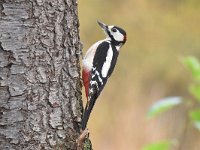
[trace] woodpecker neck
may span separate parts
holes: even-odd
[[[123,44],[123,42],[120,42],[113,39],[108,36],[107,38],[102,41],[107,41],[114,46],[117,50],[118,51],[119,51]]]
[[[114,39],[113,35],[110,34],[110,32],[107,33],[107,38],[104,40],[110,41],[112,45],[113,44],[114,46],[118,46],[121,47],[124,43],[124,41],[118,41]]]
[[[121,46],[122,45],[119,45],[117,46],[114,47],[117,49],[118,52],[120,50]]]

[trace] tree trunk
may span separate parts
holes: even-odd
[[[79,38],[79,32],[78,27],[79,25],[77,13],[77,0],[0,0],[0,90],[0,150],[35,150],[46,149],[50,150],[63,149],[72,150],[76,149],[76,140],[79,135],[80,125],[82,110],[81,87],[80,74],[79,55],[81,51],[81,46]]]

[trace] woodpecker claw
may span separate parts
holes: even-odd
[[[76,142],[78,145],[79,146],[83,144],[81,143],[83,143],[85,139],[89,137],[89,130],[86,128],[87,129],[83,130],[79,137],[76,141]]]

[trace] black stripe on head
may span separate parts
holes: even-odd
[[[126,36],[126,34],[125,30],[122,29],[122,28],[115,26],[112,28],[116,28],[119,32],[125,36]]]

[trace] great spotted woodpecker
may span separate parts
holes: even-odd
[[[105,24],[98,21],[99,26],[103,29],[107,36],[106,39],[97,42],[89,48],[83,60],[83,69],[82,76],[86,94],[87,100],[86,106],[84,112],[82,119],[82,129],[85,130],[90,114],[97,99],[104,87],[108,79],[111,75],[115,67],[120,48],[125,44],[126,40],[126,32],[122,29],[116,26],[110,25],[109,27]]]

